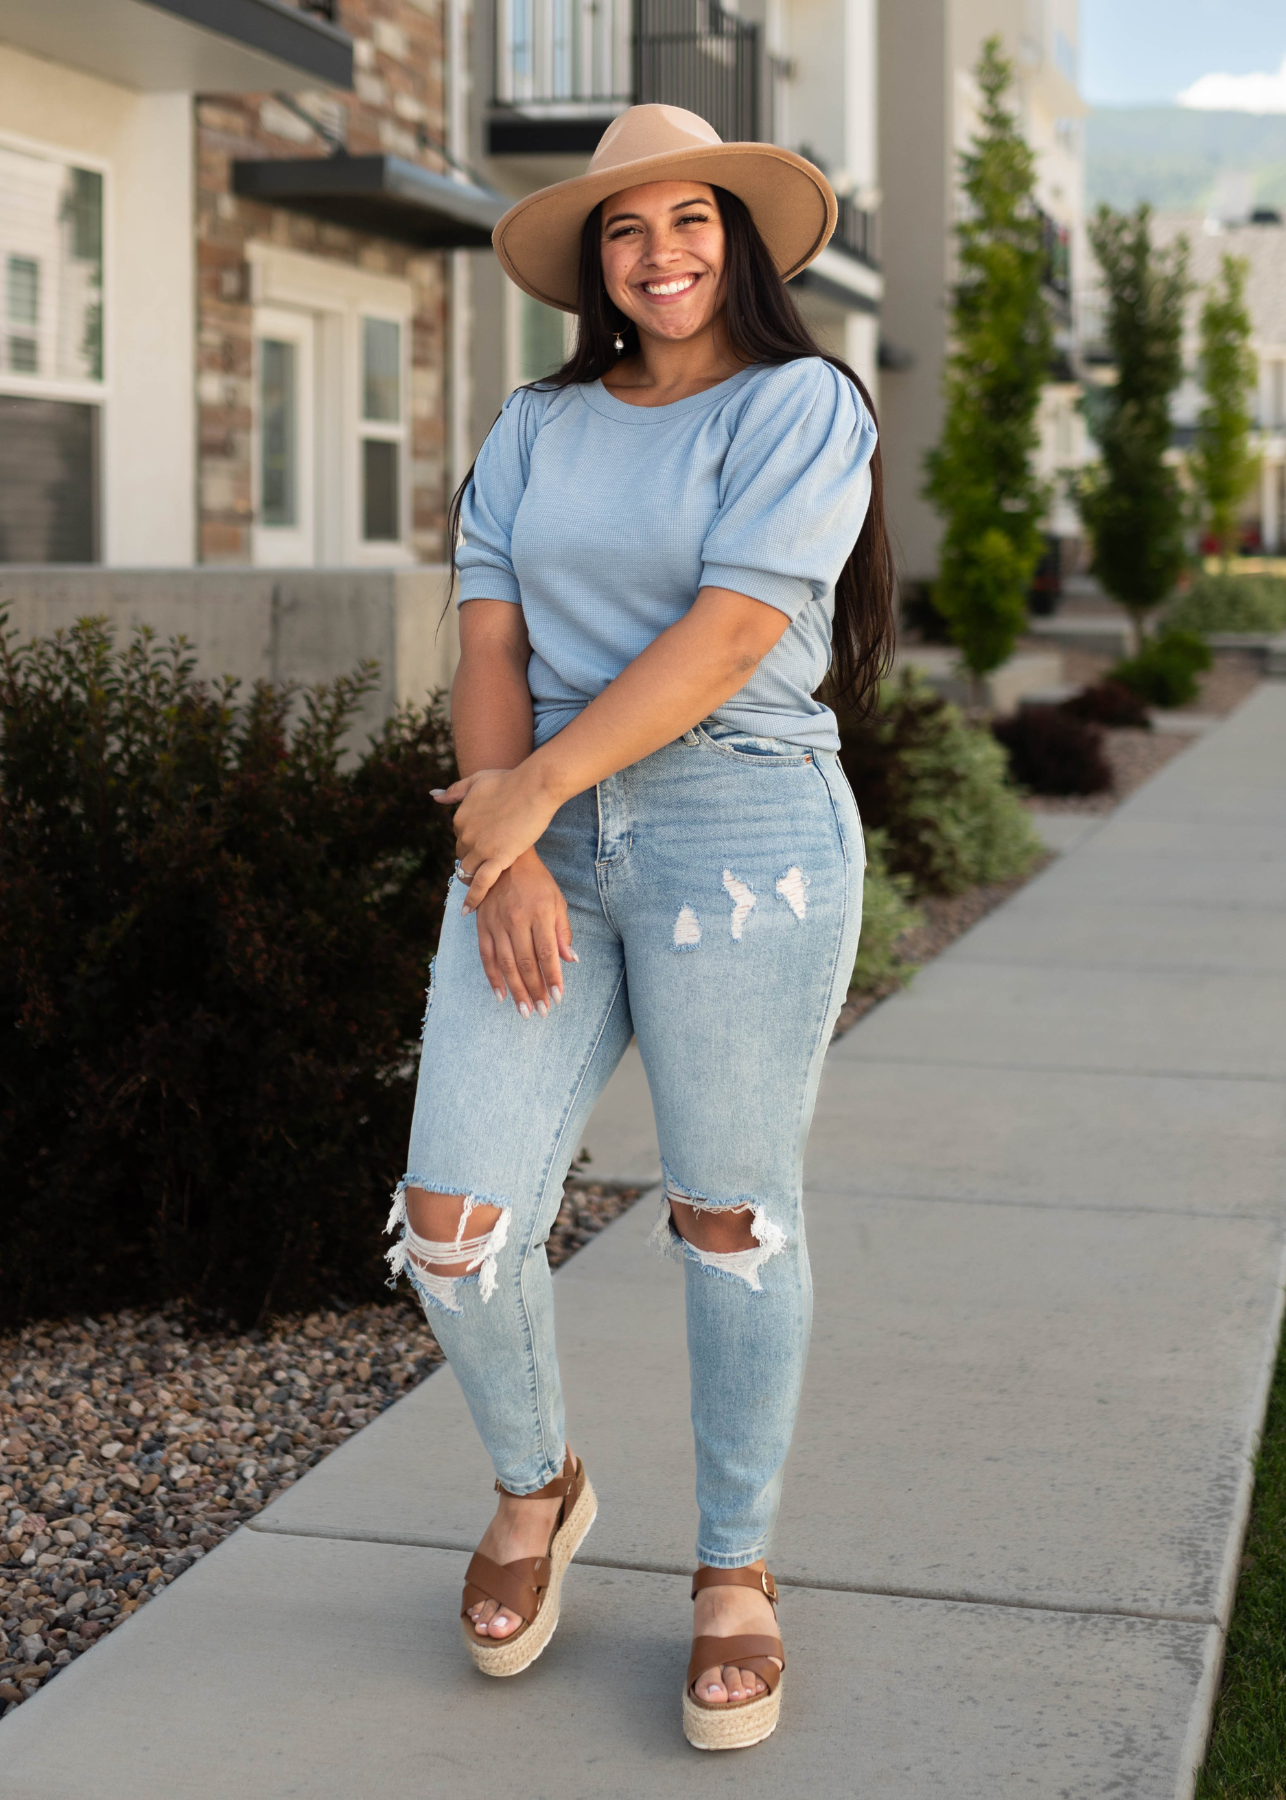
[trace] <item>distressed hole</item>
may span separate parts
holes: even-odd
[[[450,1239],[429,1239],[416,1232],[410,1224],[405,1201],[408,1186],[427,1194],[439,1192],[404,1180],[395,1192],[386,1231],[402,1230],[399,1240],[385,1255],[390,1267],[392,1286],[400,1274],[405,1273],[421,1295],[454,1313],[461,1312],[456,1289],[459,1281],[477,1276],[482,1303],[489,1301],[497,1286],[497,1257],[507,1242],[511,1208],[500,1205],[495,1220],[484,1233],[466,1237],[466,1225],[476,1207],[497,1207],[497,1201],[471,1194],[442,1197],[459,1201],[460,1213],[455,1235]]]
[[[676,950],[692,949],[698,946],[701,940],[701,929],[698,917],[691,905],[684,904],[681,908],[676,919],[673,932],[673,945]]]
[[[783,1251],[787,1243],[787,1233],[770,1218],[765,1209],[752,1202],[729,1206],[714,1205],[680,1188],[672,1180],[667,1180],[658,1219],[649,1240],[650,1244],[664,1256],[693,1262],[711,1274],[742,1281],[753,1291],[762,1292],[760,1272],[766,1262]],[[712,1214],[749,1213],[749,1231],[753,1241],[748,1247],[726,1252],[706,1250],[695,1244],[678,1229],[672,1209],[672,1201],[687,1206],[697,1213]]]
[[[775,891],[788,905],[798,920],[804,921],[807,909],[807,891],[810,882],[798,866],[792,865],[787,871],[775,884]]]
[[[731,936],[735,940],[741,939],[745,922],[757,902],[756,896],[747,884],[735,876],[726,868],[723,873],[722,884],[733,903],[733,908],[730,923]]]

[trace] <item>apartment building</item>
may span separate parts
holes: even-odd
[[[1057,476],[1085,460],[1087,449],[1073,369],[1072,313],[1073,271],[1085,264],[1082,119],[1087,110],[1077,91],[1077,0],[886,0],[880,9],[879,48],[881,231],[885,326],[881,399],[888,507],[904,581],[924,582],[934,575],[941,524],[922,495],[925,452],[938,440],[942,418],[942,369],[948,346],[948,299],[954,272],[953,226],[959,209],[958,157],[977,128],[980,97],[973,74],[984,40],[996,32],[1017,76],[1010,101],[1037,159],[1037,201],[1044,215],[1048,258],[1045,294],[1054,316],[1057,354],[1040,408],[1039,472],[1054,485],[1056,495],[1049,523],[1052,563],[1079,538],[1079,524]]]
[[[820,341],[850,362],[872,389],[876,388],[882,281],[879,273],[875,0],[745,0],[733,11],[712,0],[475,0],[472,22],[472,88],[464,124],[471,161],[488,185],[512,199],[584,170],[605,126],[631,103],[663,101],[705,116],[725,140],[757,138],[801,151],[827,170],[840,197],[840,221],[833,241],[792,289]],[[468,442],[480,442],[508,392],[561,362],[568,328],[563,316],[517,293],[491,259],[460,258],[470,320]]]
[[[395,568],[441,557],[448,467],[451,253],[485,245],[503,204],[456,168],[447,144],[451,23],[434,0],[59,0],[7,0],[0,10],[0,238],[5,316],[0,342],[0,561],[10,564]]]

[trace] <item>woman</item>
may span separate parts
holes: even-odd
[[[801,1158],[825,1049],[855,961],[864,859],[857,811],[838,767],[835,716],[811,695],[826,676],[851,705],[868,696],[891,647],[890,584],[874,420],[862,384],[814,345],[782,283],[824,247],[837,213],[826,178],[801,158],[766,144],[723,144],[703,120],[673,107],[635,106],[612,125],[585,175],[526,198],[495,229],[496,249],[512,278],[535,298],[578,314],[577,350],[559,374],[511,396],[458,497],[461,657],[452,697],[461,780],[438,797],[456,804],[457,866],[430,992],[409,1163],[389,1225],[404,1228],[389,1260],[416,1285],[496,1467],[499,1508],[468,1570],[461,1620],[474,1662],[489,1675],[517,1674],[540,1654],[557,1621],[562,1575],[597,1510],[583,1466],[566,1446],[545,1244],[588,1113],[634,1034],[648,1070],[666,1176],[660,1243],[685,1263],[700,1515],[694,1649],[682,1706],[687,1738],[702,1749],[754,1744],[776,1726],[784,1659],[765,1560],[805,1361],[811,1293],[801,1213]]]

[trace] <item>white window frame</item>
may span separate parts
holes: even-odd
[[[409,478],[410,349],[411,331],[408,317],[379,303],[360,307],[356,320],[354,369],[356,384],[354,407],[357,420],[356,440],[353,448],[355,489],[357,497],[357,537],[362,550],[367,553],[401,548],[409,536],[410,483]],[[364,338],[363,321],[368,318],[396,324],[399,329],[399,415],[396,422],[367,420],[364,415]],[[397,443],[399,448],[397,505],[400,531],[398,540],[366,540],[364,536],[365,514],[363,442],[368,439]]]
[[[412,404],[410,366],[414,292],[409,282],[257,241],[246,245],[253,303],[264,314],[306,313],[313,318],[317,344],[315,382],[314,445],[315,530],[310,564],[368,567],[397,567],[414,565],[411,466]],[[387,318],[401,326],[402,418],[396,428],[404,447],[399,459],[399,540],[368,542],[363,539],[362,437],[386,435],[388,425],[362,421],[362,317]],[[258,445],[257,379],[254,442]]]
[[[252,490],[254,499],[253,556],[256,565],[269,567],[312,566],[317,560],[317,528],[318,485],[315,450],[317,441],[318,334],[312,315],[301,310],[258,308],[254,309],[253,375]],[[294,525],[269,525],[262,518],[262,422],[260,403],[262,376],[261,344],[265,339],[292,343],[296,352],[296,519]]]
[[[99,380],[73,379],[55,376],[22,375],[0,367],[0,394],[95,403],[100,407],[99,442],[104,442],[106,404],[110,396],[110,327],[114,317],[114,308],[111,216],[113,201],[111,164],[99,157],[67,146],[0,130],[0,147],[98,173],[103,177],[102,227],[103,235],[103,377]],[[7,330],[7,293],[4,306],[0,307],[0,329]],[[7,282],[7,258],[0,256],[0,281]]]

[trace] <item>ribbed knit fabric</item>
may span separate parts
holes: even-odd
[[[753,367],[705,392],[663,407],[638,407],[615,398],[598,382],[556,391],[519,390],[510,398],[481,451],[462,511],[459,601],[487,598],[521,604],[532,648],[528,677],[535,705],[537,744],[547,741],[692,605],[702,585],[731,589],[782,610],[793,623],[739,693],[713,716],[736,729],[825,749],[839,747],[834,716],[811,697],[829,667],[834,583],[858,536],[868,504],[876,429],[853,384],[819,357]]]

